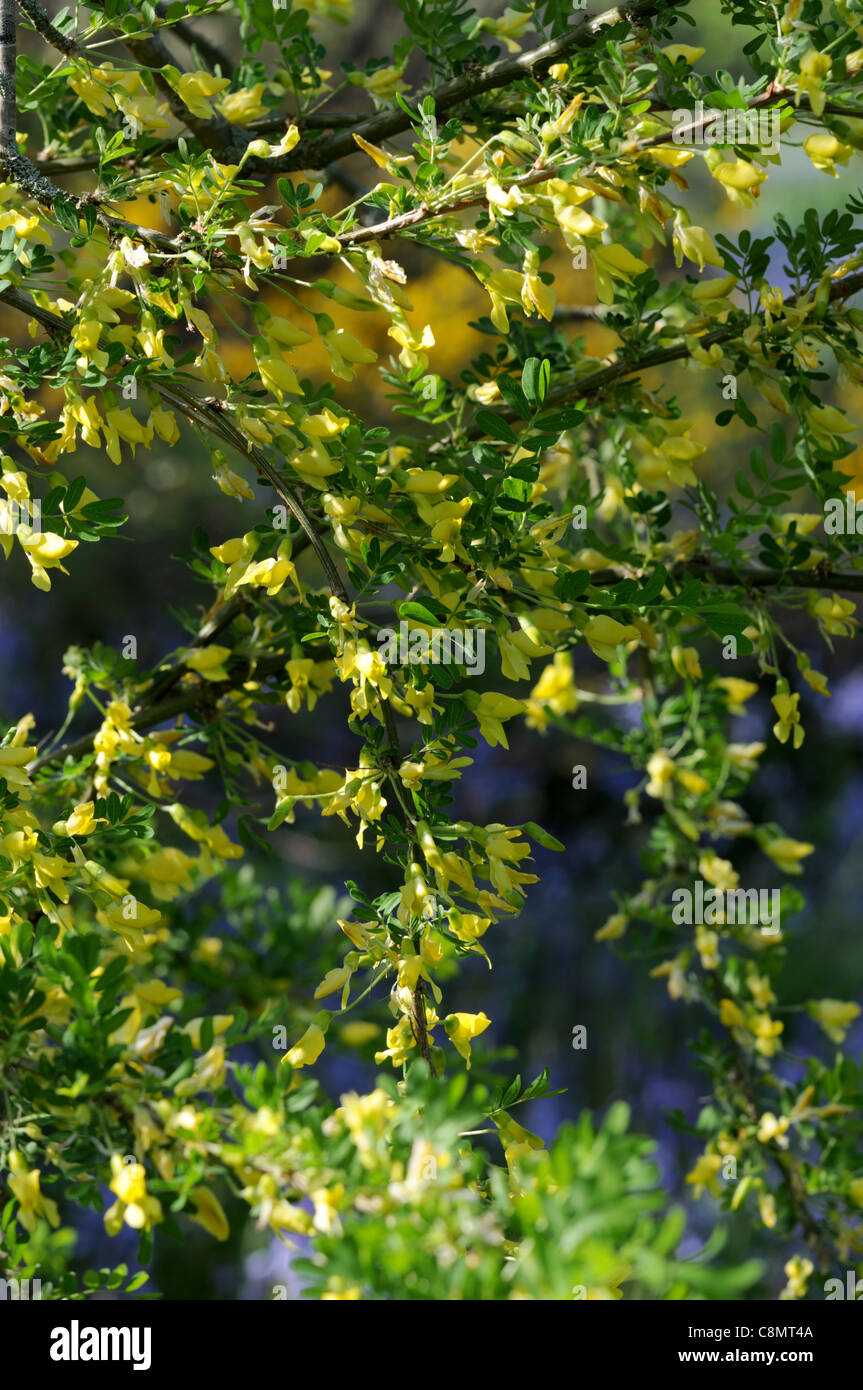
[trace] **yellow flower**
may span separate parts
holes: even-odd
[[[319,1024],[313,1023],[307,1029],[301,1038],[291,1049],[287,1051],[283,1060],[295,1069],[314,1063],[321,1054],[325,1046],[325,1033]]]
[[[250,88],[242,88],[235,92],[227,94],[218,104],[218,109],[227,121],[236,125],[246,125],[268,114],[268,109],[261,100],[266,85],[261,82]]]
[[[230,1233],[229,1225],[224,1211],[220,1203],[208,1187],[196,1187],[190,1194],[190,1200],[194,1207],[194,1212],[189,1213],[192,1219],[200,1224],[217,1239],[223,1241],[227,1239]]]
[[[726,692],[728,712],[733,715],[740,715],[745,713],[745,702],[758,692],[758,684],[736,677],[720,677],[716,683]]]
[[[618,647],[622,644],[640,640],[639,630],[631,625],[625,625],[606,615],[599,615],[588,620],[583,629],[583,635],[594,653],[607,663],[616,660]]]
[[[0,778],[4,779],[10,786],[26,788],[31,785],[30,780],[25,768],[37,755],[38,750],[33,746],[18,746],[8,745],[0,748]]]
[[[691,647],[678,646],[673,646],[670,653],[672,664],[677,674],[686,679],[702,679],[703,675],[697,651]]]
[[[785,872],[789,874],[799,874],[803,872],[798,861],[806,857],[814,851],[814,845],[810,843],[800,842],[789,837],[779,837],[763,845],[764,851]]]
[[[689,291],[693,299],[699,302],[725,298],[735,286],[738,280],[737,273],[731,273],[723,277],[710,279],[692,287]]]
[[[223,681],[228,679],[228,673],[224,663],[231,654],[231,648],[215,644],[189,650],[184,658],[186,666],[206,680],[213,681]]]
[[[685,768],[677,768],[676,777],[686,790],[697,797],[703,795],[710,787],[708,780],[694,770]]]
[[[766,172],[744,160],[738,160],[734,162],[722,162],[718,164],[711,170],[713,178],[720,182],[730,194],[745,192],[764,181],[767,177]]]
[[[479,723],[482,736],[490,746],[500,745],[508,749],[508,744],[503,726],[503,722],[525,711],[525,703],[508,695],[492,692],[486,692],[479,696],[474,692],[468,692],[466,702],[473,711]]]
[[[823,1029],[830,1039],[838,1045],[842,1043],[849,1025],[861,1014],[860,1006],[853,1002],[847,1002],[831,999],[824,999],[817,1001],[812,1001],[807,1004],[807,1011]]]
[[[673,65],[681,58],[690,66],[703,56],[706,50],[700,47],[694,47],[684,44],[672,44],[664,47],[660,50],[669,60]]]
[[[709,232],[701,226],[684,226],[681,221],[676,220],[672,235],[676,265],[681,266],[684,257],[698,264],[700,271],[708,264],[724,270],[724,263]]]
[[[800,697],[798,693],[791,694],[786,691],[781,691],[773,697],[771,701],[778,716],[778,721],[773,727],[774,735],[780,743],[786,743],[793,734],[793,745],[795,749],[800,747],[804,739],[805,733],[800,722],[798,707]]]
[[[838,178],[836,163],[846,164],[852,152],[851,146],[844,144],[831,132],[823,131],[812,134],[804,140],[804,149],[816,168]]]
[[[604,924],[594,935],[595,941],[612,940],[618,939],[625,934],[629,919],[627,915],[619,913],[609,917]]]
[[[312,998],[316,1000],[323,998],[339,990],[344,990],[342,1008],[344,1008],[347,1001],[347,990],[353,971],[348,965],[331,969],[317,987]]]
[[[720,1022],[726,1027],[733,1027],[740,1028],[745,1027],[745,1016],[737,1004],[728,998],[723,998],[720,1002],[719,1012]]]
[[[652,755],[646,766],[649,779],[645,788],[647,795],[657,799],[661,799],[672,781],[675,771],[675,765],[672,759],[663,749]]]
[[[92,834],[98,824],[106,822],[104,817],[94,818],[94,801],[77,804],[67,820],[56,822],[53,828],[55,833],[73,837],[79,837]],[[1,758],[3,750],[0,750]]]
[[[817,599],[811,605],[813,614],[818,618],[819,626],[825,634],[851,637],[858,624],[851,616],[857,609],[852,600],[843,599],[835,593],[831,596]]]
[[[699,1198],[705,1189],[714,1197],[719,1197],[721,1190],[719,1176],[722,1165],[722,1159],[721,1155],[708,1153],[700,1156],[692,1169],[686,1176],[685,1181],[694,1187],[694,1197]]]
[[[295,370],[279,356],[265,356],[256,354],[256,362],[259,373],[264,384],[272,393],[281,404],[285,393],[303,395]]]
[[[490,1019],[482,1012],[478,1014],[462,1013],[449,1014],[443,1021],[445,1030],[459,1053],[466,1061],[468,1070],[470,1069],[471,1047],[471,1041],[482,1033],[490,1024]]]
[[[758,1142],[766,1144],[774,1140],[778,1142],[782,1147],[786,1147],[788,1142],[784,1137],[789,1125],[789,1120],[784,1115],[778,1118],[771,1112],[765,1112],[761,1117],[757,1133]]]
[[[772,1193],[760,1192],[757,1197],[760,1217],[763,1223],[768,1229],[772,1229],[776,1224],[777,1216],[775,1199]]]
[[[778,1039],[784,1028],[784,1024],[778,1021],[773,1020],[766,1014],[756,1014],[748,1022],[749,1028],[756,1040],[755,1045],[757,1051],[764,1056],[773,1056],[780,1046]]]
[[[124,1223],[134,1230],[147,1230],[163,1219],[161,1204],[156,1198],[148,1195],[146,1188],[146,1171],[140,1163],[126,1163],[121,1155],[113,1154],[111,1164],[113,1176],[110,1187],[119,1200],[105,1213],[104,1222],[108,1234],[116,1235]]]
[[[164,71],[167,79],[178,93],[184,103],[193,114],[202,119],[210,119],[213,113],[210,102],[205,99],[222,91],[230,85],[229,79],[216,77],[203,71],[187,72],[174,79],[173,74],[176,70],[169,67]]]
[[[406,90],[406,85],[401,79],[404,66],[389,65],[369,75],[355,71],[348,74],[348,80],[351,85],[362,87],[367,90],[378,100],[393,102],[398,92]]]
[[[590,254],[594,269],[597,297],[602,304],[611,305],[614,297],[613,284],[614,279],[621,279],[626,283],[631,283],[633,277],[641,274],[648,269],[647,264],[619,244],[611,243],[591,249]]]
[[[790,1300],[805,1297],[807,1290],[807,1283],[814,1270],[814,1265],[810,1259],[797,1255],[788,1260],[784,1267],[788,1282],[786,1286],[779,1295],[781,1300]]]
[[[58,568],[65,574],[69,573],[60,562],[78,546],[78,540],[68,539],[51,532],[34,533],[29,526],[23,525],[18,528],[17,537],[28,558],[32,570],[31,579],[34,586],[44,592],[48,592],[52,586],[47,571],[53,568]]]
[[[531,25],[533,21],[533,9],[523,10],[515,10],[507,5],[499,19],[487,18],[483,20],[476,26],[478,30],[484,29],[497,37],[502,39],[510,53],[520,52],[520,44],[516,41]]]
[[[344,329],[335,329],[323,334],[323,342],[328,354],[332,373],[341,379],[349,381],[354,377],[354,367],[359,364],[370,364],[377,360],[377,353],[372,349],[364,346],[354,336]]]
[[[35,1232],[38,1218],[42,1217],[53,1227],[59,1226],[59,1215],[56,1203],[42,1194],[40,1188],[40,1169],[28,1170],[25,1160],[18,1150],[12,1149],[8,1155],[9,1167],[12,1175],[8,1180],[8,1187],[19,1203],[17,1217],[24,1229],[31,1233]]]
[[[748,744],[729,744],[726,751],[728,759],[732,767],[742,772],[748,772],[757,770],[757,760],[765,750],[766,744],[756,742]]]
[[[700,857],[698,865],[699,871],[703,878],[722,891],[734,890],[739,882],[739,876],[729,861],[721,858],[714,853],[710,852]]]
[[[248,483],[238,474],[231,469],[223,451],[216,449],[210,454],[214,470],[212,476],[223,493],[238,500],[254,500],[254,494]]]
[[[825,79],[830,72],[831,60],[829,53],[821,53],[811,47],[800,59],[799,74],[797,81],[797,105],[802,94],[808,96],[812,112],[818,116],[822,115],[826,99],[823,89]]]

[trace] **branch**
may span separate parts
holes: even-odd
[[[262,453],[215,408],[178,385],[169,385],[155,377],[147,382],[165,402],[251,460],[262,474],[267,477],[274,489],[305,532],[326,574],[331,592],[348,603],[348,596],[334,563],[301,503]],[[64,320],[32,303],[20,290],[11,287],[0,293],[0,299],[33,318],[52,331],[68,337],[70,329]]]
[[[225,154],[233,148],[237,137],[235,129],[221,114],[216,113],[211,117],[202,119],[193,113],[163,75],[162,69],[167,66],[175,66],[172,55],[160,37],[153,35],[146,35],[137,38],[125,37],[124,42],[129,51],[152,72],[156,86],[166,99],[172,113],[177,120],[191,130],[206,148],[216,153]]]
[[[416,824],[402,799],[402,789],[399,783],[398,769],[402,760],[398,731],[390,703],[384,695],[379,693],[379,702],[388,745],[388,752],[382,760],[382,765],[395,792],[400,806],[407,833],[412,843],[411,861],[416,863],[415,852],[417,845]],[[412,993],[412,1005],[410,1019],[411,1029],[421,1057],[432,1071],[423,979],[419,978]]]
[[[236,66],[221,47],[205,35],[198,34],[192,27],[191,20],[184,19],[168,20],[164,27],[177,35],[188,48],[198,51],[211,68],[219,68],[225,77],[232,77]],[[156,6],[156,14],[164,20],[169,8],[168,0],[161,0]],[[195,19],[205,17],[194,15]]]
[[[16,72],[16,25],[17,13],[14,0],[0,0],[0,150],[4,158],[17,156],[17,111],[15,86]]]
[[[18,0],[18,5],[30,21],[34,28],[46,42],[68,57],[80,54],[83,50],[76,40],[62,33],[51,21],[48,15],[38,0]]]
[[[755,567],[746,567],[737,571],[729,565],[714,565],[709,558],[695,558],[673,567],[673,574],[685,573],[724,586],[742,588],[746,590],[781,588],[786,585],[796,589],[811,589],[850,592],[863,592],[863,573],[834,572],[824,567],[811,570],[774,571]],[[628,574],[621,574],[615,569],[591,571],[590,588],[611,587],[625,579],[644,577],[638,571]]]
[[[686,0],[632,0],[594,17],[584,16],[562,35],[527,53],[495,61],[477,71],[469,69],[458,77],[414,98],[417,107],[427,94],[434,99],[437,117],[478,96],[525,79],[538,81],[546,75],[549,68],[580,48],[589,47],[600,35],[602,30],[617,23],[648,18],[665,9],[681,4]],[[379,142],[411,128],[411,118],[401,108],[378,113],[345,133],[324,136],[310,142],[301,142],[294,152],[276,161],[268,161],[266,166],[272,173],[321,168],[337,159],[356,153],[354,131],[370,142]]]
[[[250,662],[246,658],[235,668],[231,668],[231,678],[225,682],[208,682],[192,690],[156,701],[151,704],[144,702],[130,717],[129,726],[141,734],[181,714],[191,712],[201,707],[212,708],[214,701],[242,687],[250,678]],[[76,758],[91,751],[97,729],[87,733],[36,759],[28,765],[28,770],[33,773],[53,764],[62,764],[69,757]],[[252,663],[256,679],[263,679],[285,669],[286,656],[281,654]]]
[[[44,207],[52,211],[57,200],[73,203],[77,212],[81,214],[86,206],[94,206],[93,201],[65,193],[25,156],[18,153],[16,148],[5,148],[0,143],[0,171],[6,179],[17,184],[21,189]],[[183,249],[182,245],[167,235],[97,210],[97,223],[112,237],[133,236],[155,251],[177,255]]]
[[[635,360],[622,359],[608,364],[585,377],[560,385],[549,392],[545,400],[545,407],[557,406],[599,394],[622,378],[634,376],[654,367],[689,357],[689,350],[684,340],[671,346],[650,352]],[[830,289],[830,301],[845,299],[863,288],[863,271],[858,271],[833,282]],[[739,324],[732,324],[718,328],[698,339],[699,347],[709,347],[716,343],[726,342],[740,334]],[[513,412],[504,409],[499,415],[513,425],[524,424]],[[462,437],[471,440],[483,437],[483,432],[474,427]],[[803,296],[795,295],[785,301],[786,308],[793,308]]]

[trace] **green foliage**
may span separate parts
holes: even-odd
[[[405,32],[385,53],[342,55],[332,22],[351,18],[342,0],[165,7],[106,0],[36,27],[53,52],[18,59],[18,155],[9,103],[0,103],[0,300],[16,325],[2,344],[0,549],[29,572],[41,603],[90,545],[124,538],[125,501],[93,493],[84,446],[101,449],[131,484],[137,450],[184,448],[179,424],[196,432],[238,520],[227,538],[195,525],[184,546],[190,586],[177,605],[183,644],[148,666],[132,645],[59,638],[72,691],[60,730],[5,707],[0,732],[0,1168],[4,1190],[0,1268],[20,1279],[42,1271],[50,1298],[141,1289],[146,1275],[121,1266],[75,1274],[71,1223],[81,1207],[101,1212],[106,1233],[136,1232],[140,1266],[195,1221],[215,1240],[236,1242],[247,1218],[279,1238],[309,1237],[305,1292],[318,1298],[739,1298],[760,1276],[755,1258],[724,1264],[720,1227],[696,1257],[681,1257],[686,1218],[658,1186],[652,1141],[629,1133],[626,1106],[564,1124],[549,1148],[511,1117],[516,1106],[554,1096],[547,1068],[533,1081],[499,1073],[484,1012],[452,1011],[447,990],[466,957],[495,955],[499,924],[522,910],[534,851],[565,848],[539,825],[465,820],[457,788],[480,742],[506,749],[509,722],[618,753],[635,773],[624,799],[646,879],[614,889],[616,910],[598,933],[693,1009],[693,1053],[711,1091],[700,1115],[674,1118],[705,1146],[686,1183],[794,1248],[782,1298],[804,1297],[861,1253],[860,1070],[850,1059],[808,1052],[812,1019],[838,1048],[860,1007],[836,997],[785,1005],[781,975],[804,896],[786,883],[816,847],[755,816],[745,800],[765,744],[739,742],[734,723],[763,688],[775,737],[806,758],[798,679],[829,695],[809,651],[855,635],[863,567],[857,526],[828,527],[856,474],[844,393],[860,374],[861,200],[845,174],[859,153],[860,2],[722,0],[743,42],[729,73],[698,43],[699,21],[674,0],[638,0],[596,24],[556,0],[473,11],[467,0],[400,0]],[[278,849],[321,817],[380,858],[386,883],[348,880],[350,900],[285,879]],[[768,236],[754,214],[761,188],[790,155],[841,181],[843,209],[782,214]],[[724,480],[682,404],[682,364],[708,375],[718,431],[749,440]],[[382,1069],[369,1093],[330,1097],[312,1073],[324,1049]],[[288,715],[318,729],[335,714],[346,723],[349,766],[329,766],[316,742],[289,757]],[[700,169],[715,204],[717,234],[695,222],[686,170]],[[743,864],[770,883],[771,920],[750,913]],[[197,21],[216,12],[230,37],[223,49]],[[698,887],[703,917],[675,911]],[[593,357],[597,322],[615,344]],[[181,71],[164,36],[190,50]]]

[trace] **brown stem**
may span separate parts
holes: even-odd
[[[589,47],[601,34],[603,29],[620,22],[641,20],[685,2],[685,0],[633,0],[593,17],[584,16],[562,35],[529,52],[498,60],[478,69],[470,68],[458,77],[414,98],[417,108],[427,94],[433,98],[437,117],[480,95],[526,79],[538,82],[546,76],[549,68],[580,48]],[[379,113],[345,133],[337,133],[299,144],[295,151],[267,165],[271,172],[318,169],[337,159],[356,153],[353,130],[371,143],[378,142],[411,128],[411,119],[401,108]]]

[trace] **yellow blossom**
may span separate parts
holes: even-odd
[[[764,851],[785,872],[791,874],[798,874],[802,873],[799,861],[806,857],[814,851],[814,845],[787,837],[779,837],[768,842],[763,845]]]
[[[832,1041],[838,1045],[842,1043],[848,1028],[861,1012],[860,1006],[853,1002],[848,1002],[831,999],[815,1000],[807,1004],[807,1010]]]
[[[484,1013],[474,1014],[460,1012],[450,1015],[444,1019],[444,1028],[459,1053],[466,1061],[468,1070],[470,1069],[471,1047],[472,1040],[478,1036],[490,1026],[490,1020]]]

